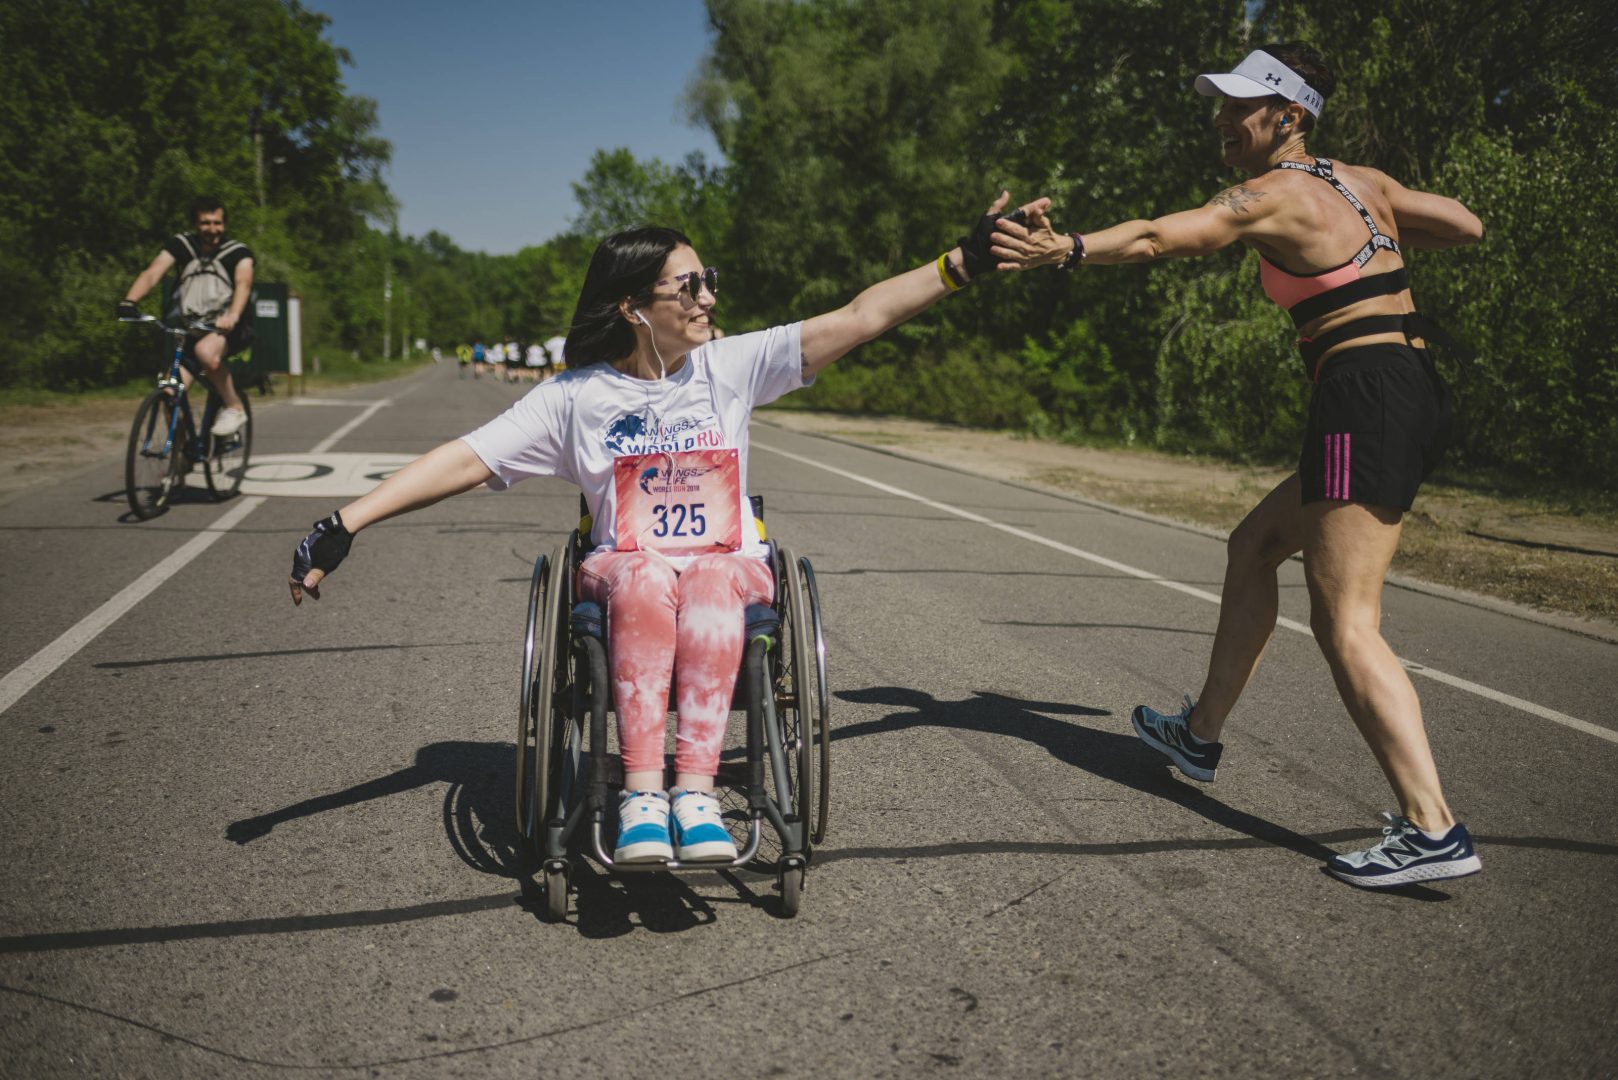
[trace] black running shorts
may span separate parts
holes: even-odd
[[[1349,348],[1328,358],[1313,391],[1299,467],[1303,502],[1343,501],[1409,510],[1420,485],[1440,460],[1448,442],[1452,416],[1451,396],[1427,353],[1404,344],[1383,343]]]

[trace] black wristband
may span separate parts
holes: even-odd
[[[1063,261],[1059,265],[1059,269],[1066,270],[1071,270],[1086,258],[1085,244],[1081,235],[1075,232],[1068,234],[1074,243],[1074,247]]]

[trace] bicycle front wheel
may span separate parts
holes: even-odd
[[[238,494],[249,461],[253,434],[253,426],[250,403],[247,393],[245,389],[239,392],[241,406],[248,419],[233,435],[222,437],[207,433],[209,451],[204,461],[204,470],[207,486],[215,500],[225,500]],[[215,392],[210,389],[208,404],[205,414],[210,420],[218,415],[222,403]]]
[[[137,411],[130,435],[126,456],[126,494],[132,513],[143,521],[156,516],[165,510],[173,492],[180,484],[184,457],[183,432],[175,430],[174,413],[177,406],[172,393],[161,388],[152,391],[143,401]]]

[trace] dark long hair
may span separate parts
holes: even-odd
[[[567,336],[564,351],[570,368],[624,359],[636,348],[633,328],[624,318],[618,304],[627,296],[639,296],[651,290],[670,254],[679,246],[690,246],[690,240],[679,231],[666,227],[644,226],[616,233],[603,240],[593,253]]]

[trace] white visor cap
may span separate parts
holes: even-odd
[[[1246,99],[1279,95],[1299,104],[1317,118],[1324,104],[1321,94],[1306,83],[1300,75],[1266,52],[1254,51],[1242,60],[1230,74],[1200,74],[1195,82],[1195,90],[1202,95]]]

